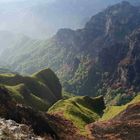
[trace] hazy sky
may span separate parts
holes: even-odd
[[[0,3],[4,3],[11,2],[24,1],[22,0],[0,0]]]
[[[59,28],[70,28],[74,29],[83,27],[85,23],[89,20],[89,18],[98,12],[104,9],[108,6],[121,1],[123,0],[0,0],[0,30],[5,30],[22,33],[33,37],[47,37],[54,34]]]

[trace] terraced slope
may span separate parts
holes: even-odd
[[[0,83],[4,88],[8,90],[13,98],[20,103],[28,105],[34,108],[39,110],[46,111],[50,105],[51,105],[60,99],[61,99],[61,86],[57,77],[50,69],[45,69],[31,76],[23,76],[16,74],[0,74]]]

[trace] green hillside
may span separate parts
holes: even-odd
[[[49,69],[45,69],[31,76],[23,76],[16,74],[0,74],[0,84],[9,91],[10,95],[18,102],[23,104],[23,103],[28,105],[36,109],[46,111],[50,105],[51,105],[60,99],[61,99],[61,86],[57,77],[54,73],[54,72]],[[42,75],[44,77],[38,77]]]
[[[86,133],[85,128],[86,124],[92,123],[93,122],[99,119],[103,112],[103,110],[105,107],[103,99],[103,97],[93,98],[91,98],[87,96],[81,96],[83,97],[78,96],[77,97],[73,97],[68,99],[61,100],[56,103],[50,108],[48,112],[51,114],[56,114],[63,115],[63,117],[73,122],[75,126],[79,129],[81,133],[85,134]]]
[[[130,104],[134,104],[135,103],[140,102],[140,95],[137,95],[133,100],[125,105],[119,106],[109,106],[105,109],[104,114],[100,120],[107,120],[111,119],[117,115],[121,112],[125,110]]]

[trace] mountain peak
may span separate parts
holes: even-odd
[[[122,1],[121,4],[124,5],[132,5],[127,1]]]

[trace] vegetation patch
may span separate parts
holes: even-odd
[[[92,123],[93,122],[99,119],[101,114],[101,109],[103,112],[104,107],[104,103],[102,106],[103,101],[102,103],[102,97],[94,99],[91,98],[86,96],[76,96],[78,97],[73,97],[68,99],[64,99],[59,101],[52,106],[49,110],[48,112],[52,114],[57,114],[57,113],[62,115],[67,119],[73,122],[76,127],[77,127],[79,131],[80,129],[80,133],[85,134],[86,134],[85,128],[86,124]],[[96,108],[96,104],[97,104],[99,100],[100,104],[101,102],[100,107]]]
[[[109,106],[105,109],[103,117],[99,120],[104,121],[106,121],[113,118],[120,113],[125,110],[128,106],[128,105],[133,104],[139,102],[140,102],[140,95],[137,95],[133,100],[125,105],[119,106]]]
[[[45,69],[31,76],[22,76],[18,74],[8,73],[10,74],[4,73],[6,74],[0,74],[0,85],[5,87],[9,92],[12,98],[21,104],[25,104],[34,108],[35,109],[43,111],[47,111],[48,108],[54,103],[60,99],[61,99],[61,86],[59,81],[57,77],[53,72],[53,71],[49,69]]]

